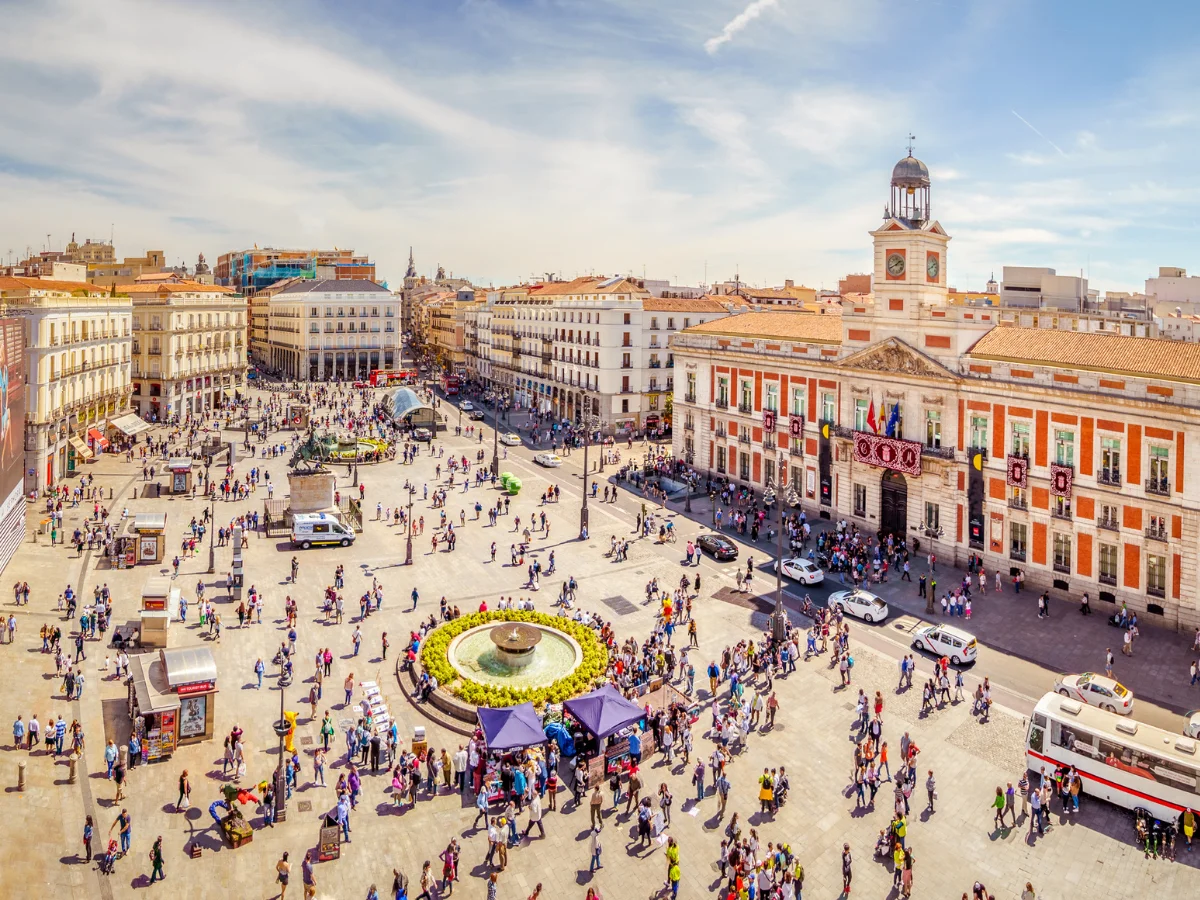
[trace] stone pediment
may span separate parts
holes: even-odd
[[[864,349],[842,360],[841,365],[846,368],[940,379],[955,379],[954,373],[930,357],[897,338],[893,337]]]

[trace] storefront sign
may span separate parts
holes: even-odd
[[[211,692],[215,686],[212,681],[204,681],[195,683],[179,685],[176,691],[177,695],[184,696],[194,694]]]
[[[207,704],[207,696],[202,695],[185,699],[182,704],[181,717],[179,729],[180,738],[203,736],[205,732],[205,728]]]
[[[921,465],[922,445],[916,442],[897,439],[864,432],[854,432],[854,461],[916,476],[921,475]]]
[[[1027,488],[1028,469],[1029,465],[1027,458],[1021,456],[1009,455],[1006,463],[1007,467],[1006,484],[1010,487]]]

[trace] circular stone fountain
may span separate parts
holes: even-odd
[[[578,642],[565,632],[532,623],[505,622],[498,624],[485,624],[469,630],[454,638],[447,647],[447,658],[456,671],[465,679],[497,687],[524,688],[544,687],[571,674],[582,662],[583,654]]]
[[[538,628],[516,622],[493,627],[488,634],[498,652],[497,659],[503,664],[514,670],[526,668],[534,660],[534,649],[542,641],[542,633]]]

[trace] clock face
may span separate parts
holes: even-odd
[[[888,271],[893,277],[897,277],[903,274],[905,270],[905,259],[903,255],[896,253],[892,253],[887,259],[886,266]]]
[[[927,273],[930,279],[938,279],[939,269],[939,258],[935,255],[933,256],[929,256],[927,260]]]

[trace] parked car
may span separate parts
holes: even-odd
[[[519,446],[523,442],[518,434],[510,432],[499,435],[499,442],[508,446]]]
[[[957,665],[975,661],[977,654],[977,645],[974,636],[960,629],[947,625],[924,625],[913,631],[913,640],[912,645],[915,649],[930,653],[939,657],[948,657],[951,662]]]
[[[483,411],[478,409],[474,409],[469,412],[468,419],[475,421],[482,421],[485,419],[485,415]]]
[[[1053,688],[1059,694],[1107,711],[1127,716],[1133,712],[1134,700],[1134,693],[1113,679],[1092,673],[1085,673],[1076,675],[1060,675]]]
[[[555,454],[550,452],[539,452],[534,457],[534,462],[545,467],[557,467],[562,465],[562,459]]]
[[[474,409],[474,406],[472,402],[468,400],[465,400],[460,403],[460,409],[463,411],[468,412]]]
[[[816,564],[804,558],[797,557],[783,560],[782,571],[785,577],[805,585],[820,584],[824,579],[824,573]]]
[[[734,542],[718,534],[707,533],[700,536],[696,541],[701,550],[710,554],[715,560],[735,560],[738,556],[738,547]]]
[[[885,621],[889,613],[888,607],[882,599],[870,592],[863,590],[845,590],[832,593],[829,598],[829,607],[835,609],[840,608],[844,613],[859,618],[868,623]]]
[[[429,429],[422,427],[418,427],[412,431],[412,438],[417,441],[429,442],[433,435]]]

